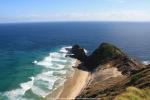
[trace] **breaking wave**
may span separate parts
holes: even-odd
[[[43,69],[40,74],[36,75],[37,76],[30,77],[30,81],[23,83],[20,84],[20,88],[9,91],[7,91],[3,93],[1,93],[2,97],[6,98],[6,100],[29,100],[23,95],[30,90],[34,94],[40,97],[45,97],[51,92],[60,86],[62,86],[63,85],[65,80],[65,76],[70,68],[75,64],[76,60],[69,57],[66,57],[67,53],[69,48],[70,50],[71,46],[68,47],[63,47],[57,51],[53,52],[50,52],[48,56],[46,56],[43,60],[39,61],[36,61],[38,60],[33,61],[33,64],[43,67]],[[30,99],[34,100],[34,98],[32,98]]]
[[[142,63],[145,65],[149,65],[150,63],[150,61],[143,61]]]

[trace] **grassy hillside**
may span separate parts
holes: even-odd
[[[135,87],[128,87],[125,92],[124,92],[116,97],[115,100],[150,100],[150,89],[146,88],[147,89],[139,89]]]

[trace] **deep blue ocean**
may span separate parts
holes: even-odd
[[[133,57],[142,62],[148,63],[150,60],[150,23],[138,22],[52,22],[46,23],[18,23],[4,24],[0,24],[0,100],[36,100],[41,99],[49,93],[55,89],[63,84],[64,78],[59,77],[65,75],[73,63],[74,59],[68,58],[64,58],[66,53],[65,48],[70,48],[71,45],[75,44],[79,44],[87,50],[89,54],[97,47],[103,42],[108,42],[114,44],[120,48],[130,56]]]

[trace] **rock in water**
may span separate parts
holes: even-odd
[[[74,58],[75,58],[81,61],[84,61],[86,58],[87,57],[85,52],[83,48],[82,48],[78,45],[74,45],[70,51],[73,55],[70,56]]]

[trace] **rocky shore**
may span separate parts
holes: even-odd
[[[134,59],[129,57],[128,55],[114,45],[107,43],[103,43],[90,55],[86,55],[86,54],[83,48],[82,48],[78,45],[74,45],[70,51],[71,52],[67,55],[69,56],[77,59],[77,65],[73,67],[75,71],[72,78],[69,79],[65,82],[64,87],[57,100],[88,100],[150,100],[150,65],[145,65]]]
[[[142,64],[138,61],[132,58],[131,58],[125,53],[115,46],[111,44],[107,43],[102,43],[92,54],[88,56],[84,53],[83,48],[82,48],[78,45],[73,46],[72,50],[70,51],[75,55],[71,57],[73,57],[81,61],[81,65],[86,67],[88,72],[91,72],[91,77],[90,82],[80,93],[75,99],[78,100],[87,99],[102,100],[114,100],[112,99],[119,100],[133,100],[132,97],[139,98],[140,98],[140,96],[147,98],[142,100],[150,100],[150,65],[146,65],[148,66]],[[118,98],[118,96],[125,92],[128,87],[130,87],[131,86],[140,89],[147,89],[148,93],[147,93],[149,96],[139,95],[131,95],[120,97],[123,99]],[[79,67],[80,71],[81,70],[83,69]],[[136,100],[141,100],[139,99],[133,99]]]

